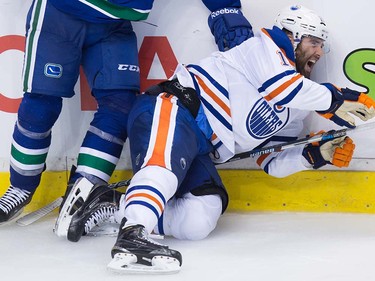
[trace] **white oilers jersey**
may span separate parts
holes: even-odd
[[[329,109],[331,102],[331,92],[325,87],[307,79],[295,71],[294,61],[287,58],[284,49],[278,47],[267,30],[263,30],[254,37],[246,41],[237,47],[225,52],[217,52],[196,64],[188,65],[187,69],[181,66],[177,68],[175,75],[182,85],[195,88],[200,96],[206,117],[214,133],[212,141],[216,148],[217,152],[215,161],[219,163],[224,162],[237,153],[248,151],[264,143],[275,135],[284,135],[282,131],[288,128],[289,137],[295,137],[299,135],[303,127],[300,123],[310,111]],[[295,123],[295,131],[287,125]]]

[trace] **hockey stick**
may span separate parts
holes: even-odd
[[[47,215],[60,206],[63,200],[62,196],[52,202],[43,207],[23,216],[17,220],[16,221],[17,224],[21,226],[25,226],[29,225]],[[120,187],[127,186],[130,184],[130,179],[126,179],[128,180],[125,180],[110,184],[108,186],[109,189],[116,189]]]
[[[341,137],[345,136],[351,133],[375,128],[375,122],[359,125],[352,129],[348,128],[337,130],[332,130],[325,133],[316,135],[309,137],[299,139],[285,143],[276,145],[259,148],[254,149],[249,151],[237,154],[230,159],[225,162],[216,164],[217,165],[228,163],[243,159],[262,155],[274,152],[278,152],[294,147],[311,143],[327,140],[332,140]],[[22,217],[15,222],[20,225],[25,226],[30,224],[41,218],[51,212],[60,205],[62,201],[62,196],[54,201],[47,205],[41,208]],[[117,188],[123,186],[128,186],[130,183],[130,179],[122,181],[108,185],[109,188]]]
[[[375,128],[375,122],[368,123],[359,125],[352,129],[350,128],[346,128],[338,130],[333,130],[320,134],[309,137],[303,138],[288,142],[280,144],[258,148],[245,152],[239,153],[235,155],[230,159],[225,162],[218,164],[223,164],[247,158],[251,158],[262,155],[274,152],[278,152],[294,147],[308,144],[316,142],[328,140],[332,140],[340,137],[347,136],[348,134],[360,131],[367,130]]]

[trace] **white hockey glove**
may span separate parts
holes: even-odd
[[[323,84],[331,91],[332,95],[332,102],[331,106],[328,110],[324,111],[316,111],[321,115],[326,118],[332,121],[340,126],[345,126],[349,128],[355,128],[355,121],[351,114],[360,118],[361,120],[366,121],[374,117],[375,117],[375,102],[372,98],[365,94],[357,91],[346,88],[338,88],[332,84],[327,83]]]
[[[327,164],[330,164],[340,168],[343,167],[348,167],[351,160],[354,152],[355,146],[352,139],[346,136],[338,138],[328,141],[322,141],[306,145],[302,153],[306,160],[312,165],[315,170]]]

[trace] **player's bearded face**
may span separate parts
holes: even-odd
[[[324,40],[311,36],[307,36],[302,38],[301,42],[298,45],[295,52],[296,56],[296,68],[298,72],[307,78],[310,78],[312,70],[314,66],[324,53],[323,50],[324,44]]]

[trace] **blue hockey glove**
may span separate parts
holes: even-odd
[[[232,48],[240,44],[244,41],[254,36],[253,32],[252,27],[248,20],[245,18],[240,9],[231,7],[229,8],[223,8],[212,12],[208,19],[208,24],[210,28],[212,34],[214,35],[216,44],[217,44],[220,51],[224,51]]]
[[[374,117],[375,117],[375,101],[365,94],[357,91],[346,88],[338,88],[332,84],[328,83],[321,84],[324,85],[331,91],[332,95],[332,101],[331,105],[329,109],[324,111],[317,111],[320,115],[332,121],[340,126],[345,126],[349,128],[355,128],[355,121],[353,117],[348,113],[350,113],[360,118],[361,120],[366,121]]]

